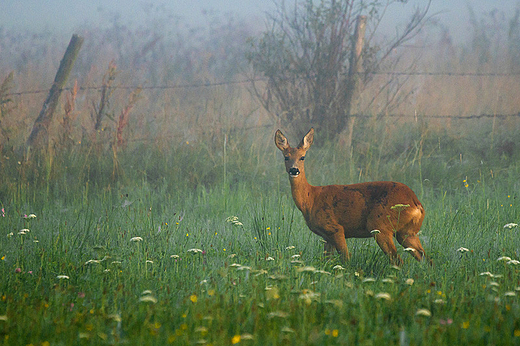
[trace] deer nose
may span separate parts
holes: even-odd
[[[288,172],[290,176],[294,176],[295,177],[299,175],[300,173],[300,172],[298,168],[293,167],[291,168],[290,168]]]

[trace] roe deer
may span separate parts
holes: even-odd
[[[361,183],[346,185],[311,186],[305,177],[304,162],[305,156],[313,141],[314,130],[312,127],[295,149],[290,146],[287,139],[279,129],[275,134],[275,144],[284,153],[286,170],[289,175],[292,195],[297,208],[301,211],[310,230],[325,240],[325,255],[329,256],[334,247],[340,254],[344,262],[350,258],[346,243],[346,238],[362,238],[375,237],[377,243],[393,264],[401,265],[402,261],[396,250],[393,237],[419,261],[425,257],[425,252],[417,235],[419,231],[425,216],[424,208],[414,193],[407,185],[397,182],[383,181]]]

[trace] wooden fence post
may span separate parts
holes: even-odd
[[[48,131],[53,115],[58,104],[59,97],[71,71],[80,49],[83,42],[83,38],[74,34],[70,41],[67,49],[62,59],[53,84],[39,114],[38,118],[35,120],[32,131],[28,139],[26,144],[28,152],[33,148],[40,150],[48,146]]]
[[[346,141],[347,149],[350,150],[352,146],[353,128],[354,128],[355,118],[351,116],[352,103],[355,95],[360,86],[360,74],[363,69],[363,61],[362,52],[364,44],[367,16],[361,15],[357,17],[356,25],[348,74],[346,96],[346,106],[345,115],[347,119],[347,134]]]

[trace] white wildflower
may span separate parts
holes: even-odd
[[[504,224],[503,228],[507,228],[511,229],[518,226],[518,224],[514,223],[509,223],[505,225]]]
[[[342,266],[340,265],[336,265],[331,269],[336,270],[344,270],[346,269]]]
[[[414,283],[414,279],[410,278],[408,278],[405,282],[406,284],[412,286]]]
[[[314,272],[317,270],[314,267],[310,266],[306,266],[298,268],[297,267],[297,271],[300,272]]]
[[[226,217],[226,222],[228,222],[235,226],[243,226],[243,224],[239,221],[237,216],[231,216],[227,218]]]
[[[388,300],[388,301],[391,300],[391,295],[389,293],[383,292],[381,292],[375,295],[376,300],[377,299]]]
[[[241,334],[240,337],[241,340],[254,340],[254,336],[248,333],[243,333],[245,334]]]
[[[375,278],[368,277],[364,279],[361,281],[364,283],[369,283],[377,281],[375,279]]]
[[[170,258],[177,259],[181,258],[180,257],[179,255],[174,255],[176,254],[172,255],[171,254]]]
[[[266,258],[266,261],[274,261],[274,258],[270,256]]]
[[[277,317],[281,318],[285,318],[289,316],[289,314],[285,312],[281,311],[274,311],[272,312],[271,312],[266,316],[270,319]]]
[[[507,291],[509,292],[505,292],[504,295],[504,296],[508,297],[512,297],[516,296],[516,293],[512,291]]]
[[[460,247],[460,248],[456,250],[461,253],[467,252],[471,251],[470,250],[464,247]]]
[[[296,259],[302,257],[298,254],[294,254],[296,255],[292,255],[291,258]]]
[[[315,270],[314,273],[318,273],[327,275],[331,275],[331,273],[323,270]]]
[[[375,229],[369,232],[373,235],[376,235],[380,233],[381,233],[380,230]]]
[[[295,246],[288,246],[284,249],[287,250],[295,249]]]
[[[403,250],[406,252],[412,252],[416,251],[414,248],[408,247]]]
[[[431,312],[427,309],[418,309],[416,313],[417,316],[431,317],[432,316]]]
[[[158,300],[154,297],[150,295],[146,295],[139,298],[140,303],[141,302],[150,302],[156,304]]]
[[[505,261],[505,262],[513,260],[510,257],[506,256],[502,256],[498,258],[497,261]]]
[[[143,241],[143,238],[142,237],[136,236],[137,237],[133,237],[129,240],[132,242],[139,242]]]
[[[203,250],[197,248],[193,248],[188,250],[187,251],[187,252],[195,254],[200,253],[204,252],[203,251]]]
[[[507,264],[512,265],[516,265],[520,264],[520,261],[516,260],[511,260],[507,262]]]
[[[321,294],[319,293],[317,293],[307,289],[304,289],[298,298],[303,300],[308,304],[310,304],[311,300],[316,300],[319,298]]]
[[[69,276],[65,275],[59,275],[58,274],[57,279],[69,279]]]
[[[263,275],[268,273],[266,270],[262,269],[260,269],[260,271],[259,269],[255,275],[256,276],[258,276]]]
[[[111,319],[116,322],[121,322],[122,320],[121,316],[118,314],[110,314],[106,316],[108,317],[106,318]]]
[[[238,270],[243,271],[241,270],[246,270],[250,271],[252,268],[248,266],[241,266],[237,267],[237,269]]]

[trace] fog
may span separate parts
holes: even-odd
[[[103,27],[115,20],[124,25],[139,25],[145,20],[158,16],[171,16],[190,27],[202,26],[213,16],[234,16],[247,22],[253,31],[263,29],[265,13],[275,9],[275,1],[241,0],[194,0],[190,1],[180,0],[144,1],[122,0],[115,1],[99,0],[84,1],[58,0],[43,1],[39,0],[1,0],[0,5],[0,26],[8,30],[37,33],[46,31],[61,32],[68,35],[82,27]],[[520,6],[519,0],[502,0],[498,1],[482,0],[433,0],[429,12],[440,25],[448,28],[455,43],[464,40],[470,27],[468,6],[472,8],[478,16],[495,11],[508,15]],[[392,6],[386,16],[381,30],[390,33],[419,7],[425,7],[427,0],[410,0],[405,4]]]

